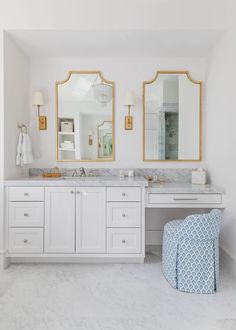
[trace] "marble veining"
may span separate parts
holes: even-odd
[[[157,175],[158,179],[165,182],[169,183],[173,182],[180,183],[191,183],[191,176],[192,168],[181,168],[177,169],[177,168],[173,169],[169,168],[165,169],[151,168],[131,168],[134,170],[135,176],[140,177],[145,177],[149,175]],[[119,176],[119,170],[121,169],[127,171],[132,169],[130,168],[86,168],[86,173],[87,175],[107,177],[108,176]],[[42,172],[48,172],[52,169],[48,168],[29,168],[29,176],[42,176]],[[76,168],[59,168],[63,176],[71,176],[75,169]]]
[[[14,264],[1,274],[0,281],[0,329],[5,330],[117,330],[211,330],[226,330],[235,329],[236,323],[236,281],[222,269],[220,280],[220,289],[218,293],[211,295],[188,294],[175,290],[167,283],[162,274],[160,257],[149,254],[145,264],[20,264]]]
[[[108,176],[104,177],[100,176],[101,177],[71,177],[49,178],[43,178],[38,176],[36,177],[31,177],[19,178],[5,181],[5,185],[10,186],[69,186],[73,187],[78,186],[82,187],[85,186],[107,186],[111,187],[124,186],[136,186],[145,187],[148,183],[146,179],[142,177],[138,177],[128,178],[129,177],[121,178],[113,176],[109,177]]]

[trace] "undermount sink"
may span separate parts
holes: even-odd
[[[65,176],[61,178],[64,180],[82,180],[91,179],[95,180],[99,178],[99,176],[72,176],[74,177],[70,176]]]

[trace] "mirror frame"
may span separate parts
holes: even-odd
[[[157,71],[153,79],[149,81],[144,81],[143,84],[143,137],[143,161],[146,162],[197,162],[202,161],[202,81],[198,81],[193,79],[190,75],[189,71],[184,70],[176,71],[171,71],[165,70],[163,71]],[[199,113],[199,159],[191,160],[192,159],[170,160],[146,159],[145,156],[145,86],[149,84],[151,84],[157,80],[158,80],[158,76],[162,74],[185,74],[190,81],[194,84],[198,84],[200,88],[200,91],[199,98],[200,96],[199,105],[200,106]]]
[[[56,147],[56,162],[108,162],[115,161],[115,143],[114,145],[115,139],[115,117],[114,113],[115,109],[115,85],[114,81],[110,81],[104,78],[102,72],[98,70],[72,70],[68,72],[67,78],[61,81],[56,81],[55,85],[56,93]],[[59,154],[58,149],[59,143],[58,128],[59,130],[58,115],[58,86],[64,84],[69,81],[71,77],[74,74],[82,75],[85,74],[98,74],[101,79],[102,82],[112,85],[112,154],[111,158],[103,159],[96,159],[88,160],[84,159],[60,160],[59,158]]]

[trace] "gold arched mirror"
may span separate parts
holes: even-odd
[[[56,82],[56,110],[57,132],[57,161],[82,161],[86,162],[93,161],[114,161],[114,82],[105,79],[100,71],[70,71],[67,78],[63,81]],[[105,122],[109,122],[109,139],[106,137],[106,143],[109,144],[109,153],[101,153],[99,150],[99,144],[98,127]]]
[[[202,83],[191,78],[188,71],[158,71],[155,76],[151,81],[147,81],[143,83],[143,161],[200,161],[202,157],[202,87]]]

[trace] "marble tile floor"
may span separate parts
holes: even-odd
[[[231,330],[236,329],[236,281],[223,270],[221,271],[220,290],[216,295],[195,295],[179,292],[171,288],[162,275],[160,256],[149,253],[145,264],[17,264],[12,265],[0,275],[0,330],[186,330]]]

